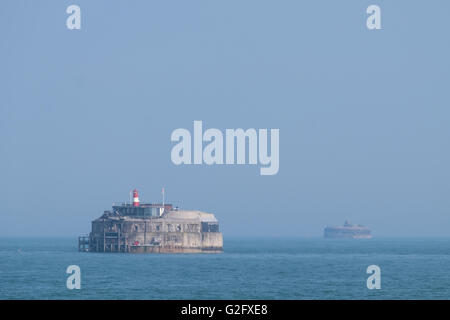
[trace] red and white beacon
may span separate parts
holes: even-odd
[[[135,189],[133,191],[133,205],[134,207],[138,207],[139,206],[139,202],[138,191],[139,190]]]

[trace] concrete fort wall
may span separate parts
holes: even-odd
[[[223,243],[222,234],[219,232],[201,232],[201,221],[189,220],[184,221],[159,218],[155,219],[126,219],[100,219],[93,221],[92,226],[91,241],[90,250],[102,252],[147,252],[152,253],[201,252],[222,252]]]
[[[202,233],[202,250],[207,251],[211,251],[222,250],[223,248],[223,238],[222,233],[218,232],[204,232],[206,233]]]

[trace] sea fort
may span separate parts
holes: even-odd
[[[220,253],[223,249],[223,239],[222,234],[219,230],[219,223],[213,214],[195,210],[181,210],[173,208],[172,204],[160,203],[140,203],[137,189],[133,193],[133,200],[128,203],[113,204],[112,210],[104,211],[103,215],[92,221],[92,230],[88,236],[79,237],[79,251],[102,252],[156,253]]]

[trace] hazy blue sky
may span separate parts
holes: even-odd
[[[326,225],[342,224],[345,219],[371,227],[374,236],[450,236],[450,230],[450,48],[449,1],[384,1],[380,0],[304,1],[197,1],[26,1],[8,0],[0,5],[0,236],[23,235],[75,235],[89,233],[91,221],[110,208],[112,201],[126,201],[131,188],[138,188],[144,201],[159,201],[161,187],[165,186],[168,200],[183,208],[214,212],[220,221],[224,237],[245,235],[298,236],[320,236]],[[280,170],[276,176],[260,176],[258,166],[175,166],[170,159],[172,131],[178,127],[192,130],[193,120],[202,120],[205,128],[280,128]],[[369,31],[366,27],[366,7],[371,4],[381,5],[382,30]],[[82,28],[71,31],[66,28],[66,7],[72,4],[81,6]]]

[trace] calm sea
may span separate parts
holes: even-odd
[[[383,239],[361,240],[290,239],[225,239],[224,254],[119,254],[81,253],[77,252],[77,239],[42,238],[38,239],[0,238],[0,299],[450,299],[450,239]],[[70,265],[78,265],[81,269],[81,290],[67,290],[66,285],[66,268]],[[368,290],[366,284],[368,266],[374,264],[381,268],[381,290]]]

